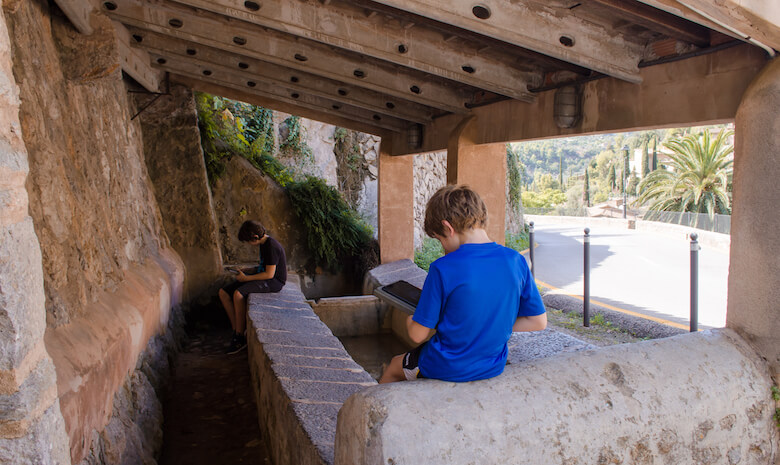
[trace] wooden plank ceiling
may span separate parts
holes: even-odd
[[[96,8],[116,21],[124,71],[149,90],[158,91],[165,72],[172,79],[213,89],[229,89],[233,95],[256,96],[264,102],[278,102],[285,110],[300,108],[302,114],[330,115],[374,133],[398,132],[448,113],[466,114],[477,104],[508,98],[530,103],[542,86],[603,75],[635,83],[641,82],[640,63],[709,47],[730,39],[722,33],[636,0],[373,0],[106,0],[94,4],[89,0],[56,0],[59,6],[82,33],[90,33],[89,16]]]

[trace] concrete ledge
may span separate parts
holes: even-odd
[[[383,264],[369,271],[364,278],[363,291],[364,295],[372,295],[374,291],[377,287],[393,283],[399,280],[404,280],[417,287],[422,289],[427,273],[416,265],[412,260],[404,259],[384,264]]]
[[[376,383],[366,371],[353,361],[340,342],[306,302],[305,298],[296,282],[288,282],[279,294],[253,294],[249,296],[248,330],[249,361],[261,429],[273,461],[277,465],[333,464],[337,415],[342,403],[351,395]]]
[[[773,463],[778,453],[778,433],[772,421],[774,403],[769,392],[772,382],[765,362],[732,330],[716,330],[557,356],[510,365],[499,378],[462,384],[428,380],[371,387],[348,398],[339,414],[335,464],[457,464],[480,463],[502,464],[603,463],[708,463],[712,464]]]
[[[376,297],[372,295],[365,295],[361,296],[353,296],[322,298],[317,301],[308,301],[315,313],[336,337],[349,336],[356,336],[376,334],[386,330],[386,320],[388,308]]]

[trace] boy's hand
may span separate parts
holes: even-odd
[[[237,269],[237,274],[236,279],[240,282],[246,282],[250,280],[250,278],[246,275],[244,273],[241,269]]]

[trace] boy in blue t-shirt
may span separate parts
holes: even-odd
[[[410,352],[394,357],[380,379],[380,383],[426,378],[460,382],[490,378],[503,373],[508,353],[507,344],[512,332],[539,331],[546,328],[547,320],[544,306],[525,259],[517,252],[491,241],[486,234],[487,209],[478,194],[466,186],[449,185],[439,189],[427,203],[424,226],[426,234],[440,241],[446,254],[431,264],[415,314],[409,316],[406,324],[410,338],[419,344],[428,337],[431,329],[437,329],[431,339]]]

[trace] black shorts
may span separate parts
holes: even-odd
[[[243,282],[236,281],[233,283],[222,288],[231,298],[236,290],[245,298],[250,294],[255,293],[268,293],[279,292],[284,285],[273,279],[268,280],[263,280]]]
[[[419,346],[404,354],[402,362],[402,366],[404,374],[407,380],[412,380],[425,378],[420,372],[418,363],[419,359],[419,355],[423,347],[427,343],[424,343]]]

